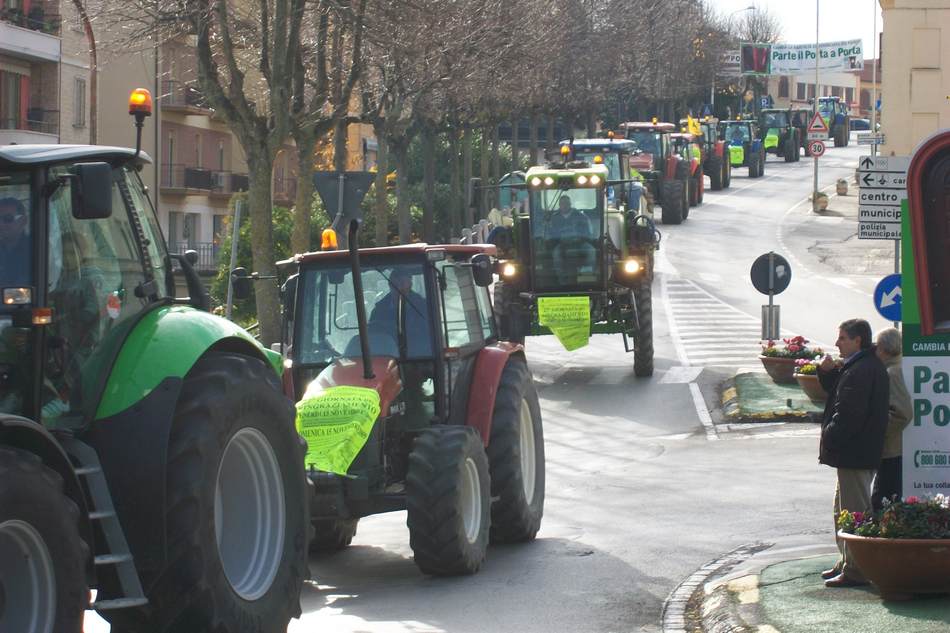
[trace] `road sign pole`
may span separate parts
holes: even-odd
[[[816,31],[815,54],[815,91],[813,104],[815,113],[818,113],[819,85],[819,64],[820,60],[819,47],[819,30],[820,0],[816,0]],[[814,157],[813,180],[813,184],[812,207],[813,213],[819,212],[817,195],[818,193],[818,158]]]
[[[899,240],[894,240],[895,247],[895,251],[894,270],[895,274],[901,273],[900,266],[901,240],[897,239]],[[894,321],[893,326],[899,330],[901,325],[900,321]]]
[[[877,69],[877,22],[878,0],[871,0],[873,11],[873,31],[874,37],[872,43],[872,97],[871,104],[872,116],[871,131],[873,135],[877,133],[876,121]],[[877,156],[877,145],[871,145],[871,156]]]

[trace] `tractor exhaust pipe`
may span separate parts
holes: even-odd
[[[353,280],[358,327],[363,365],[363,378],[369,380],[375,377],[372,368],[367,329],[367,323],[359,258],[357,233],[359,229],[359,221],[354,219],[349,222],[348,233],[348,246],[351,269]]]

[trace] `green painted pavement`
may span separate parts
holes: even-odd
[[[823,408],[811,402],[797,384],[776,384],[767,374],[760,372],[738,373],[735,378],[736,401],[739,417],[750,418],[804,417],[812,413],[821,413]]]
[[[883,602],[874,587],[839,589],[825,589],[819,573],[835,564],[835,555],[781,562],[762,571],[759,581],[761,622],[769,624],[782,633],[898,633],[946,633],[950,628],[950,596],[925,597],[907,602]]]

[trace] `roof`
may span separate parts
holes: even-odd
[[[404,245],[359,249],[360,257],[385,256],[422,256],[431,251],[442,251],[453,254],[468,256],[484,253],[490,255],[496,255],[496,247],[491,244],[459,245],[455,244],[441,245],[432,245],[425,243],[413,243]],[[334,250],[332,251],[319,251],[295,255],[293,258],[277,262],[278,265],[299,264],[329,260],[346,260],[349,256],[348,250]]]
[[[135,150],[127,148],[91,145],[26,144],[22,145],[8,145],[0,147],[0,165],[31,165],[67,162],[79,160],[99,160],[107,162],[125,161],[135,157]],[[151,163],[151,158],[144,152],[140,152],[137,160]]]
[[[634,141],[627,139],[601,139],[594,138],[590,139],[575,139],[572,146],[577,150],[598,150],[604,153],[615,151],[622,152],[632,152],[637,149],[637,145]],[[559,144],[563,146],[572,142],[565,140]]]
[[[579,174],[584,174],[597,173],[602,179],[607,179],[608,169],[606,165],[601,163],[589,165],[585,167],[566,167],[544,166],[534,166],[529,169],[526,176],[528,178],[536,176],[550,175],[555,176],[571,176]]]
[[[631,122],[623,123],[619,126],[624,129],[647,130],[654,130],[660,132],[671,132],[676,131],[676,127],[673,123],[661,122],[654,123],[649,121],[647,122]]]

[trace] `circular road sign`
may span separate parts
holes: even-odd
[[[791,279],[791,266],[785,258],[777,254],[771,252],[762,255],[756,259],[751,268],[751,281],[756,290],[764,294],[779,294],[787,288]]]
[[[876,286],[873,296],[874,304],[879,314],[886,319],[892,321],[901,321],[902,311],[902,301],[901,276],[898,272],[884,277]]]
[[[811,155],[816,158],[820,157],[824,154],[825,150],[825,145],[823,141],[819,140],[809,141],[809,150]]]

